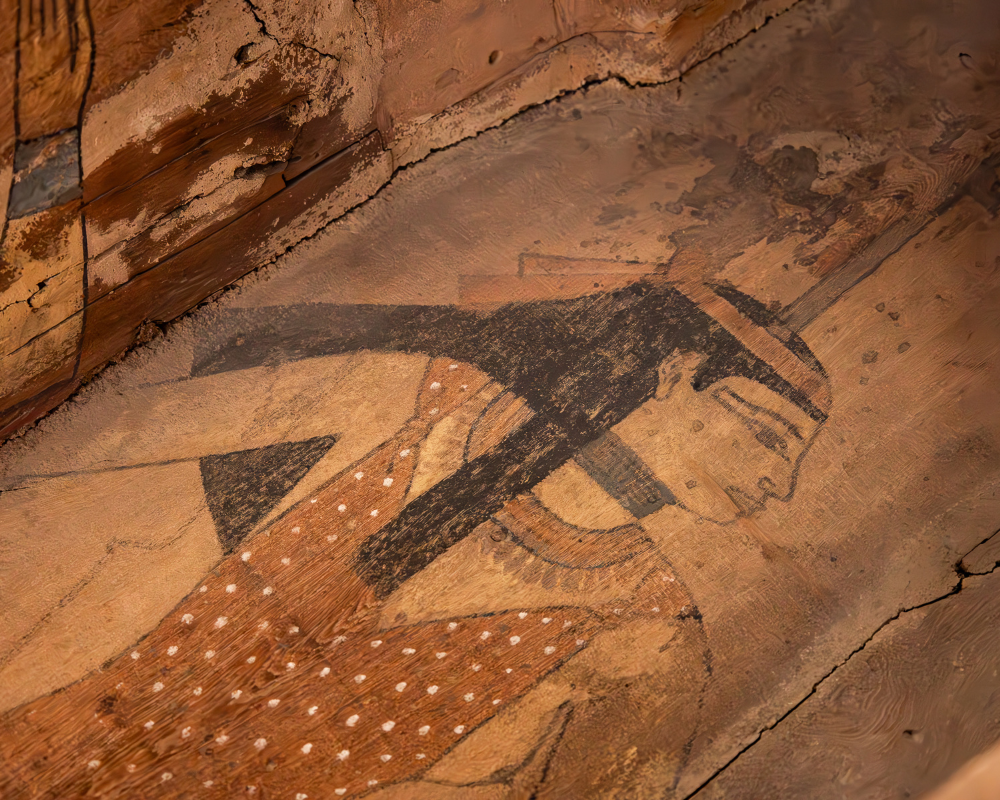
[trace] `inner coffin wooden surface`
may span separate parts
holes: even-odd
[[[403,171],[376,197],[103,375],[70,404],[0,454],[0,797],[219,798],[913,797],[931,789],[998,738],[995,628],[1000,424],[1000,228],[996,166],[1000,142],[1000,13],[993,5],[833,1],[802,3],[672,85],[633,89],[612,80],[547,105]]]

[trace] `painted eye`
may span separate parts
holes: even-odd
[[[787,442],[771,428],[767,426],[760,426],[755,433],[755,439],[761,444],[770,450],[777,453],[783,458],[787,460],[786,452],[788,448]]]

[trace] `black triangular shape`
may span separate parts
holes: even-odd
[[[283,443],[259,448],[200,458],[200,468],[208,507],[215,523],[218,537],[226,554],[231,553],[255,526],[337,442],[337,436],[329,435],[296,442]]]

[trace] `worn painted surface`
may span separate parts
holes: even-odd
[[[994,590],[1000,471],[1000,222],[997,212],[997,10],[993,6],[838,2],[804,2],[671,85],[637,88],[609,81],[544,106],[398,173],[375,198],[330,224],[322,201],[332,191],[319,173],[389,175],[386,126],[269,198],[226,238],[207,237],[173,262],[192,287],[209,285],[207,254],[257,252],[266,205],[292,229],[303,212],[315,215],[309,239],[279,238],[279,261],[127,357],[41,425],[0,451],[0,625],[0,793],[14,797],[463,797],[913,796],[932,788],[1000,735],[991,704],[997,688]],[[112,303],[136,278],[87,310],[109,330],[132,329],[143,317]],[[947,685],[948,703],[927,688]]]
[[[0,314],[32,295],[57,272],[54,258],[28,268],[22,262],[52,238],[70,238],[81,255],[75,275],[61,271],[67,292],[12,311],[18,319],[2,327],[15,350],[39,335],[59,344],[4,364],[7,379],[0,388],[0,438],[8,436],[51,407],[63,382],[71,390],[137,342],[236,279],[267,263],[385,185],[395,170],[588,81],[619,75],[632,82],[662,82],[760,25],[793,0],[742,0],[556,3],[528,0],[500,5],[462,0],[399,3],[298,0],[160,0],[139,4],[111,0],[4,0],[5,19],[15,20],[0,40],[0,207],[6,211],[0,228]],[[78,203],[57,232],[46,214],[71,202]],[[89,308],[68,338],[66,321],[84,307]],[[194,259],[201,262],[196,280],[188,273]]]

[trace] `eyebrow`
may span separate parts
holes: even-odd
[[[785,426],[790,433],[800,440],[804,439],[799,427],[778,413],[764,407],[756,405],[746,400],[728,388],[720,388],[712,392],[712,397],[727,409],[743,419],[750,420],[750,416],[740,410],[739,405],[748,409],[755,415],[759,414],[769,417]],[[728,395],[736,404],[731,403],[722,395]]]

